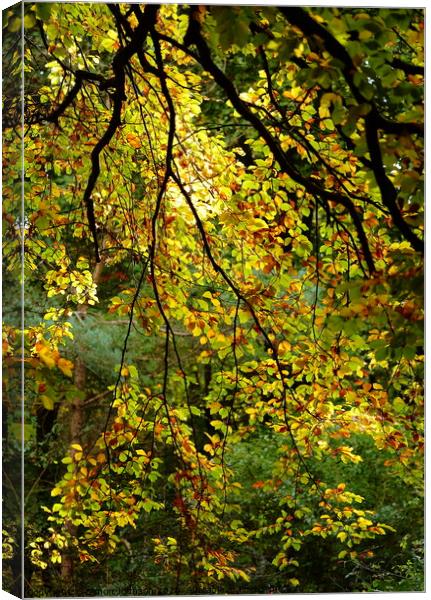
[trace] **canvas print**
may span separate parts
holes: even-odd
[[[75,2],[24,2],[3,10],[3,589],[21,598],[423,591],[423,481],[424,10],[420,8]]]

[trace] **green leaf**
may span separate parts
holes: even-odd
[[[36,15],[43,21],[47,21],[49,18],[51,14],[52,8],[51,3],[45,2],[37,2],[35,5],[36,11]]]
[[[8,26],[8,30],[13,33],[19,31],[21,27],[21,24],[22,22],[20,17],[13,17],[9,22]]]

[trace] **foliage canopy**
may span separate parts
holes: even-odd
[[[25,5],[24,128],[16,88],[21,66],[16,39],[22,16],[12,9],[4,14],[4,53],[7,59],[4,135],[4,278],[18,290],[23,245],[27,317],[24,336],[26,455],[28,595],[51,592],[96,593],[82,582],[90,574],[102,585],[106,564],[113,591],[130,592],[124,573],[136,578],[135,594],[240,591],[344,591],[418,586],[406,561],[420,559],[423,426],[423,11],[410,9],[318,8],[133,4],[39,3]],[[15,453],[16,377],[20,362],[20,328],[11,299],[6,302],[3,336],[8,434],[6,463]],[[404,551],[402,572],[388,550],[393,540]],[[20,215],[16,199],[23,185],[26,215]],[[24,180],[19,169],[21,134],[24,138]],[[313,574],[323,559],[326,573]],[[65,583],[56,581],[61,569]]]

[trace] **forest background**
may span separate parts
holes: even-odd
[[[333,8],[57,3],[29,3],[3,12],[4,105],[3,110],[3,297],[4,586],[17,594],[24,583],[26,596],[371,591],[423,590],[423,60],[424,14],[420,9]],[[22,40],[24,44],[24,164],[21,160],[22,131],[20,90]],[[23,363],[25,376],[24,441],[20,434],[20,372]],[[22,443],[25,451],[24,490],[21,496],[19,458]],[[20,282],[24,281],[25,327],[20,324]],[[25,578],[20,577],[20,552],[25,553]],[[24,194],[24,214],[16,200]],[[16,507],[25,508],[22,523]]]

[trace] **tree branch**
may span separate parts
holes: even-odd
[[[301,185],[310,193],[321,198],[339,203],[346,207],[353,221],[370,273],[375,271],[374,263],[359,213],[350,198],[334,191],[329,191],[319,186],[314,180],[304,177],[293,168],[277,141],[259,118],[250,110],[245,102],[241,100],[233,84],[213,61],[209,48],[201,33],[199,22],[191,13],[188,34],[189,41],[197,47],[198,53],[198,59],[203,68],[210,73],[216,82],[225,92],[232,105],[243,118],[247,120],[265,141],[282,169],[292,180]],[[175,40],[169,40],[172,44],[176,45]]]
[[[376,128],[391,134],[415,134],[423,136],[423,125],[413,122],[402,122],[392,121],[381,115],[373,102],[365,98],[354,81],[354,75],[359,72],[346,49],[327,29],[315,21],[303,8],[295,7],[279,7],[280,11],[289,23],[300,29],[305,36],[310,37],[318,37],[323,41],[325,48],[331,55],[334,58],[342,63],[342,72],[351,90],[354,97],[359,104],[371,104],[374,121]]]
[[[342,72],[357,102],[371,104],[371,110],[365,118],[365,128],[366,138],[371,160],[371,167],[379,187],[383,202],[390,212],[395,225],[403,236],[417,252],[424,253],[424,242],[410,228],[403,218],[397,203],[397,192],[393,184],[386,174],[383,163],[378,134],[379,129],[391,134],[412,133],[423,135],[423,127],[416,123],[402,123],[391,121],[380,115],[375,104],[364,97],[354,82],[354,75],[357,70],[349,54],[342,44],[327,30],[306,13],[305,9],[292,7],[280,7],[280,11],[291,24],[297,27],[307,36],[317,36],[322,40],[327,51],[335,58],[342,63]]]
[[[100,257],[99,252],[92,194],[100,172],[100,155],[103,149],[108,145],[117,129],[121,124],[121,115],[123,102],[126,98],[125,93],[125,69],[130,59],[142,46],[148,34],[150,28],[155,22],[158,6],[156,5],[147,5],[142,19],[133,34],[133,37],[127,45],[120,48],[113,60],[112,67],[114,74],[112,85],[116,91],[113,95],[113,108],[111,118],[108,126],[103,135],[93,149],[91,155],[91,162],[92,166],[86,189],[84,193],[84,200],[87,210],[87,217],[94,244],[95,250],[96,261],[100,263]]]

